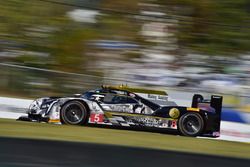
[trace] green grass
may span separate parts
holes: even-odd
[[[231,142],[225,141],[207,139],[195,138],[179,136],[148,132],[125,130],[112,129],[93,127],[68,126],[66,125],[56,125],[43,123],[25,122],[17,121],[9,119],[0,119],[0,136],[16,137],[25,138],[43,139],[58,140],[73,141],[95,143],[109,144],[126,146],[141,147],[152,148],[157,149],[199,153],[233,157],[246,158],[250,159],[250,144],[246,143]]]

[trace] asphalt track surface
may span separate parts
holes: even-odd
[[[182,167],[209,167],[213,166],[224,167],[240,167],[249,166],[250,162],[250,159],[239,159],[193,154],[149,149],[125,147],[108,145],[94,144],[75,142],[52,141],[46,140],[23,139],[2,137],[0,140],[0,166],[9,167],[39,167],[43,166],[50,167],[60,166],[61,167],[68,166],[105,167],[150,167],[159,166]]]

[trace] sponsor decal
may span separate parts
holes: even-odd
[[[152,99],[157,100],[167,101],[168,99],[168,97],[166,96],[160,95],[148,94],[148,99]]]
[[[135,125],[144,126],[151,127],[166,128],[171,128],[171,125],[170,120],[163,119],[150,117],[129,117],[127,121],[131,123],[132,121]]]
[[[156,95],[148,94],[148,98],[151,99],[157,99],[157,96]]]
[[[120,112],[132,113],[133,112],[133,108],[132,110],[133,106],[131,105],[111,105],[109,106],[111,111]]]
[[[180,112],[179,109],[175,108],[171,108],[173,109],[170,109],[169,114],[170,117],[175,119],[179,117],[180,116]]]
[[[178,127],[176,125],[176,121],[174,119],[172,122],[171,120],[172,124],[172,126],[170,127],[175,128]]]
[[[158,97],[159,100],[167,101],[168,100],[168,96],[164,96],[160,95]]]
[[[177,129],[177,127],[176,120],[174,120],[171,118],[164,118],[148,116],[142,116],[138,114],[123,113],[115,112],[106,112],[105,114],[109,119],[112,123],[120,123],[121,127],[122,126],[125,124],[131,125],[142,126],[151,127],[164,128],[168,128]]]

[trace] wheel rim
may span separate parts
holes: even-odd
[[[77,124],[81,122],[84,117],[84,115],[83,108],[81,106],[74,104],[72,104],[68,106],[65,109],[64,113],[64,117],[67,122],[71,124]]]
[[[183,119],[183,129],[185,132],[186,133],[190,135],[194,135],[199,133],[201,129],[201,121],[199,117],[193,114],[191,115],[186,115]]]

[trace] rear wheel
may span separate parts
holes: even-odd
[[[84,124],[88,118],[88,113],[86,108],[81,102],[77,101],[71,101],[67,103],[62,107],[60,114],[61,120],[61,122],[65,124],[78,125]]]
[[[193,137],[197,136],[201,134],[204,128],[204,121],[201,115],[200,114],[191,112],[192,113],[187,113],[181,116],[181,117],[178,122],[178,128],[181,134],[185,136],[193,136]]]

